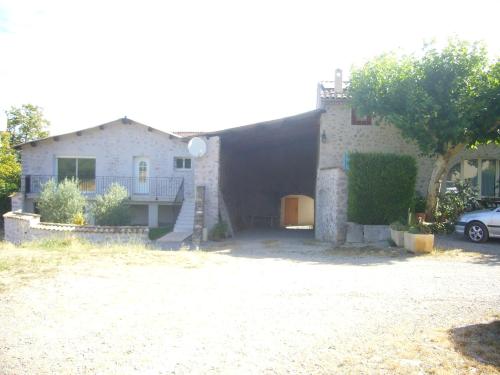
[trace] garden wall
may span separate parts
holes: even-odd
[[[9,212],[3,215],[4,220],[5,240],[15,244],[31,241],[49,238],[54,238],[75,237],[95,243],[101,243],[150,242],[148,235],[149,231],[148,227],[130,226],[121,226],[117,227],[103,226],[79,226],[68,224],[44,223],[40,223],[40,215],[27,213],[15,212]]]

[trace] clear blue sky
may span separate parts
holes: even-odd
[[[0,112],[16,104],[31,103],[41,106],[52,123],[51,132],[55,134],[97,125],[126,115],[130,118],[164,130],[213,130],[281,117],[315,109],[316,81],[332,79],[337,66],[347,72],[352,64],[359,64],[377,54],[398,48],[408,51],[419,51],[424,40],[435,38],[442,42],[452,35],[471,40],[485,40],[493,57],[500,55],[498,20],[500,1],[477,0],[473,1],[385,1],[333,0],[283,1],[262,0],[242,1],[116,1],[112,0],[86,1],[0,0],[0,48],[3,53],[0,65]]]

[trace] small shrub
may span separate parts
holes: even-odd
[[[398,221],[391,223],[390,226],[391,229],[397,231],[406,231],[408,230],[408,226]]]
[[[227,223],[223,221],[219,221],[211,230],[209,234],[209,239],[211,240],[218,241],[223,239],[227,237],[227,233],[228,229]]]
[[[76,218],[83,214],[85,203],[85,198],[81,193],[78,187],[78,181],[74,179],[66,179],[58,184],[53,180],[49,180],[43,187],[38,202],[38,208],[40,212],[42,221],[48,222],[72,224]]]
[[[466,182],[457,182],[454,189],[446,191],[440,195],[437,207],[434,215],[436,221],[433,225],[433,231],[436,233],[449,233],[453,232],[455,223],[461,214],[467,211],[471,211],[479,208],[480,206],[477,200],[478,194],[477,189]]]
[[[130,224],[130,211],[128,203],[128,192],[123,186],[117,183],[112,183],[104,195],[97,195],[91,210],[94,216],[96,225],[106,225],[117,226]]]
[[[377,153],[352,153],[350,156],[348,176],[348,220],[361,224],[388,224],[396,220],[404,221],[411,206],[415,187],[417,169],[415,159],[409,156]]]
[[[155,240],[162,237],[173,230],[173,225],[170,225],[170,226],[154,228],[150,228],[149,231],[148,236],[150,240]]]
[[[409,227],[408,232],[414,234],[430,234],[432,233],[432,229],[431,226],[423,223],[419,223]]]
[[[86,224],[85,217],[83,214],[84,213],[77,213],[73,219],[73,224],[78,225],[84,225]]]

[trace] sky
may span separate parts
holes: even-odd
[[[419,51],[424,42],[435,39],[442,44],[452,35],[469,40],[484,40],[492,57],[500,57],[500,33],[498,28],[499,0],[451,1],[446,0],[392,1],[331,0],[283,1],[274,0],[228,1],[216,0],[148,1],[0,0],[0,114],[12,106],[30,103],[43,107],[46,118],[51,122],[50,134],[60,134],[105,123],[124,116],[165,131],[203,131],[216,130],[284,117],[315,109],[317,81],[334,79],[335,68],[342,68],[346,79],[351,65],[359,65],[378,54],[397,49],[407,52]],[[0,129],[5,127],[5,119],[2,115]]]

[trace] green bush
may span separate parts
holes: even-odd
[[[38,202],[38,208],[40,212],[42,221],[48,222],[72,224],[76,218],[80,217],[83,213],[86,200],[79,190],[77,181],[73,179],[66,179],[58,184],[53,180],[49,180],[43,187]]]
[[[387,224],[398,220],[405,222],[414,195],[417,169],[415,159],[410,156],[403,156],[394,154],[372,153],[350,153],[348,177],[348,219],[359,224],[370,224],[374,225]]]
[[[173,231],[173,225],[169,225],[164,227],[150,228],[149,231],[148,236],[150,240],[155,240],[162,237],[167,234]]]
[[[413,199],[413,212],[418,213],[422,213],[426,211],[426,206],[427,202],[425,197],[418,193],[415,193],[415,195]]]
[[[92,211],[97,225],[108,225],[117,226],[130,224],[130,210],[128,202],[128,192],[123,186],[117,183],[112,183],[104,195],[97,195],[94,203],[92,207]]]
[[[223,239],[227,237],[228,227],[227,223],[223,221],[219,221],[211,230],[209,234],[209,239],[211,240],[218,241]]]
[[[455,223],[458,219],[460,215],[466,211],[474,210],[480,208],[478,201],[477,202],[478,193],[477,189],[466,182],[457,182],[453,190],[448,190],[440,195],[434,216],[436,221],[433,225],[433,231],[436,233],[449,233],[453,232]]]

